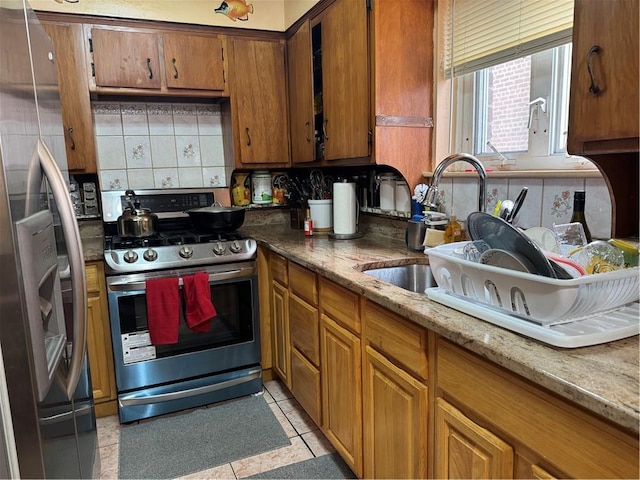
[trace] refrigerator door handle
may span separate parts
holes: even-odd
[[[72,352],[65,388],[68,398],[72,399],[79,380],[86,349],[87,331],[87,309],[86,282],[84,259],[80,234],[70,196],[63,176],[57,165],[53,156],[43,141],[39,139],[37,145],[37,150],[40,164],[48,181],[59,212],[67,249],[71,274],[73,305],[73,329]]]

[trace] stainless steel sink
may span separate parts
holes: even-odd
[[[383,281],[410,291],[423,294],[426,288],[436,287],[437,285],[431,271],[431,267],[427,264],[408,264],[410,265],[393,266],[378,268],[364,269],[363,273]]]

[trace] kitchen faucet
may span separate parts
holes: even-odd
[[[466,153],[457,153],[447,157],[441,162],[437,166],[432,177],[431,182],[429,186],[424,204],[429,207],[437,207],[436,203],[438,192],[438,185],[443,172],[452,164],[459,161],[465,161],[473,166],[478,173],[479,181],[478,211],[485,211],[486,207],[485,203],[486,199],[486,172],[481,162],[475,157]]]

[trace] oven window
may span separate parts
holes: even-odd
[[[211,298],[218,316],[211,320],[211,328],[209,332],[203,333],[194,333],[186,326],[184,298],[180,293],[181,302],[178,343],[170,345],[156,345],[156,358],[169,356],[252,341],[254,337],[253,321],[255,305],[253,303],[253,285],[250,279],[228,283],[218,283],[210,285],[211,293]],[[146,298],[144,294],[119,297],[118,302],[121,334],[140,332],[148,330],[147,321]]]

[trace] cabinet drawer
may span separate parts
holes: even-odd
[[[100,293],[100,275],[102,275],[102,270],[97,262],[90,264],[85,264],[85,271],[87,287],[87,293]]]
[[[284,285],[288,285],[287,259],[275,253],[271,252],[270,255],[270,272],[272,280],[275,280]]]
[[[361,331],[359,295],[356,294],[342,287],[327,279],[320,278],[321,310],[333,319],[341,324],[346,328],[356,333],[360,333]]]
[[[317,307],[318,301],[318,290],[316,280],[316,274],[309,270],[294,263],[289,263],[289,274],[291,291],[300,297]]]
[[[377,350],[389,358],[398,362],[406,369],[422,379],[426,379],[428,374],[427,347],[427,330],[411,323],[390,311],[372,302],[366,302],[364,309],[364,320],[363,337],[368,344],[374,345]]]
[[[291,375],[292,379],[291,384],[291,389],[294,396],[314,422],[319,426],[321,425],[321,392],[320,373],[318,369],[306,360],[302,354],[294,347],[291,352]]]
[[[292,293],[289,297],[289,314],[290,336],[292,346],[296,347],[303,355],[315,365],[319,366],[319,334],[318,313],[317,308],[309,304]]]

